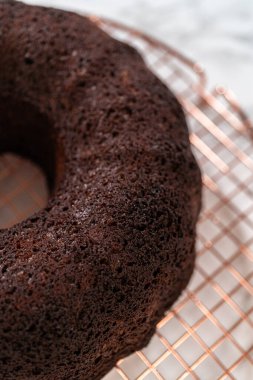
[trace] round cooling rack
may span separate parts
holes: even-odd
[[[195,379],[206,380],[227,379],[246,380],[253,379],[253,239],[253,149],[251,124],[237,103],[232,93],[221,88],[217,88],[212,92],[206,90],[205,86],[206,78],[200,66],[193,63],[176,51],[159,42],[136,31],[113,22],[95,17],[91,17],[92,21],[111,35],[137,48],[144,58],[151,70],[175,93],[182,104],[187,116],[192,147],[203,174],[203,207],[198,225],[197,256],[195,271],[190,284],[179,300],[158,325],[156,333],[147,347],[123,360],[106,376],[104,380],[158,380]],[[40,170],[29,162],[8,153],[0,157],[0,228],[6,228],[25,218],[45,206],[47,198],[45,181]]]

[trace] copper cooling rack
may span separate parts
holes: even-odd
[[[197,379],[204,380],[227,379],[248,380],[253,379],[253,296],[252,282],[253,274],[253,153],[251,124],[242,111],[231,92],[218,88],[213,92],[207,91],[205,86],[206,78],[200,66],[193,63],[174,50],[136,31],[110,21],[92,17],[93,21],[113,36],[134,46],[140,51],[149,66],[175,93],[185,109],[191,134],[190,138],[195,155],[202,169],[204,189],[203,200],[203,209],[198,225],[197,258],[195,273],[189,286],[182,296],[157,327],[157,331],[148,347],[119,362],[113,371],[104,378],[107,380],[156,380]],[[47,197],[45,182],[40,171],[30,163],[12,155],[6,154],[0,158],[0,228],[7,227],[23,219],[45,205]]]

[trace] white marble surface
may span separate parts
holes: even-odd
[[[210,88],[220,83],[234,91],[242,105],[253,118],[253,0],[247,0],[119,0],[27,0],[26,3],[47,5],[105,16],[122,22],[140,29],[154,36],[175,47],[204,66],[208,75]]]

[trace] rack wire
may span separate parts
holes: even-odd
[[[206,90],[206,77],[201,67],[167,46],[137,31],[108,20],[90,17],[100,27],[116,38],[126,42],[138,49],[151,69],[173,90],[182,104],[187,116],[192,147],[203,173],[203,208],[198,225],[197,254],[196,268],[190,284],[178,301],[157,326],[157,330],[148,347],[119,362],[103,380],[184,380],[197,379],[204,380],[225,379],[248,380],[253,378],[253,296],[253,156],[251,123],[237,103],[233,94],[220,87],[211,92]],[[0,228],[6,228],[23,219],[45,206],[47,195],[46,185],[42,173],[29,162],[9,154],[0,157]]]

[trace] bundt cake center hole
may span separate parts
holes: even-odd
[[[54,189],[56,172],[55,147],[55,140],[52,125],[48,117],[32,104],[10,97],[0,97],[0,228],[8,228],[17,223],[28,218],[36,212],[45,207],[48,199],[48,194]]]
[[[41,168],[29,160],[12,153],[6,153],[1,155],[0,156],[0,229],[9,228],[18,223],[26,219],[45,207],[47,203],[49,192],[46,177]]]

